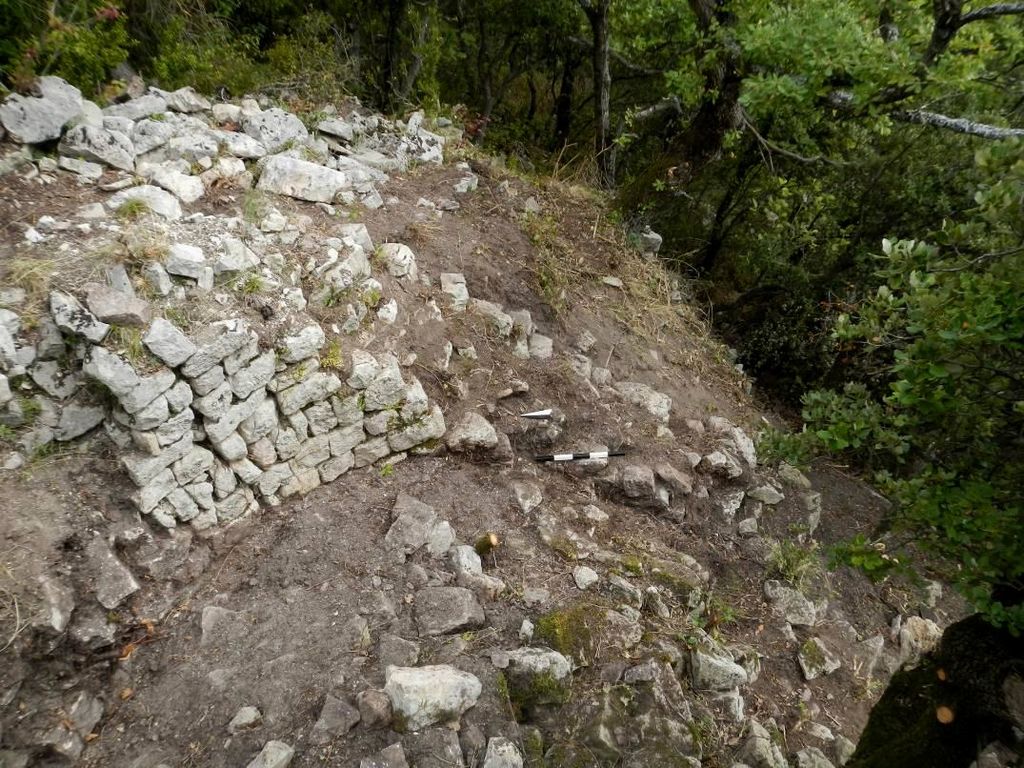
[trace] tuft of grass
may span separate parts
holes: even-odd
[[[18,405],[22,415],[25,424],[30,424],[34,422],[42,412],[42,407],[37,399],[24,396],[18,396]]]
[[[770,568],[773,574],[789,583],[798,589],[802,589],[807,586],[822,573],[822,565],[818,555],[816,543],[812,542],[805,547],[789,541],[781,541],[773,546],[768,562]]]
[[[325,369],[336,370],[341,370],[343,363],[343,357],[340,343],[336,340],[332,340],[327,346],[324,352],[321,353],[320,360],[321,367]]]
[[[265,290],[265,285],[262,277],[258,273],[249,272],[239,277],[235,283],[235,287],[242,295],[246,296],[255,295],[261,293]]]
[[[26,293],[26,305],[44,299],[49,291],[53,273],[56,267],[55,262],[49,259],[15,258],[6,262],[6,271],[5,283],[23,289]]]
[[[389,463],[382,465],[379,471],[381,479],[386,479],[390,477],[394,474],[395,469],[393,463]]]
[[[258,224],[267,214],[271,207],[270,201],[262,191],[254,189],[250,189],[244,195],[242,201],[242,214],[245,221],[254,224]]]
[[[169,244],[164,234],[146,227],[133,227],[124,237],[125,253],[121,254],[118,260],[130,265],[140,266],[146,263],[165,260],[169,252]]]
[[[115,325],[111,329],[107,337],[108,343],[140,372],[158,369],[162,364],[158,359],[151,355],[144,345],[142,339],[143,334],[142,329]]]
[[[9,444],[14,442],[16,435],[15,431],[9,426],[5,424],[0,424],[0,443],[5,443]]]
[[[136,220],[150,211],[148,204],[144,201],[140,199],[126,199],[115,211],[115,216],[123,221],[132,221]]]

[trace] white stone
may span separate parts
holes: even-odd
[[[126,171],[133,171],[135,166],[135,149],[129,137],[120,132],[108,130],[105,128],[82,124],[69,130],[61,140],[58,148],[59,154],[105,164]]]
[[[169,220],[176,220],[182,217],[182,209],[180,203],[176,197],[164,190],[152,185],[143,185],[125,189],[118,192],[107,201],[107,207],[115,211],[123,204],[128,201],[140,201],[145,204],[150,211]]]
[[[13,140],[23,143],[36,144],[59,138],[63,127],[81,112],[83,101],[80,90],[57,77],[44,76],[37,79],[34,89],[39,96],[23,96],[12,93],[0,108],[0,122]]]
[[[305,140],[309,134],[305,126],[299,118],[292,114],[276,108],[271,109],[253,114],[243,114],[241,126],[244,132],[264,145],[269,152],[274,153],[279,152],[292,143]]]
[[[389,666],[386,671],[385,692],[391,700],[393,710],[406,731],[416,731],[436,724],[457,721],[464,712],[475,705],[482,689],[479,678],[448,665],[437,665],[413,668]]]

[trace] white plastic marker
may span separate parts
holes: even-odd
[[[550,419],[552,415],[552,409],[549,408],[519,415],[521,418],[541,420]]]
[[[626,453],[619,451],[594,451],[590,452],[586,452],[559,454],[544,455],[535,457],[535,461],[540,462],[562,462],[580,460],[603,459],[611,457],[624,456]]]

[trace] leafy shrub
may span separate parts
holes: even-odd
[[[248,92],[259,82],[260,76],[255,60],[258,49],[258,42],[255,36],[233,32],[227,23],[209,14],[199,14],[187,18],[181,15],[172,16],[159,35],[159,55],[152,60],[149,67],[163,88],[172,89],[191,85],[201,92],[213,93],[223,86],[237,96]]]
[[[61,77],[80,88],[87,96],[98,94],[113,67],[125,61],[132,46],[126,24],[126,17],[117,1],[75,0],[53,3],[51,11],[28,13],[31,3],[20,3],[13,0],[0,0],[0,17],[7,17],[0,24],[0,29],[6,33],[0,43],[0,66],[5,77],[17,87],[26,87],[35,75],[47,74]]]

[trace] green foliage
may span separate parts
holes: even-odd
[[[771,572],[776,576],[788,582],[798,589],[804,588],[811,584],[815,578],[821,574],[822,566],[814,543],[804,546],[788,541],[782,541],[773,545],[768,562]]]
[[[117,207],[115,214],[118,218],[124,221],[134,221],[150,211],[148,204],[144,200],[132,198],[126,200]]]
[[[221,87],[226,87],[233,93],[244,94],[259,82],[258,70],[254,60],[258,50],[258,41],[254,35],[235,32],[224,20],[208,14],[197,14],[193,16],[174,15],[159,32],[158,45],[159,53],[150,63],[151,71],[163,88],[174,89],[190,84],[202,92],[212,92]]]
[[[862,534],[858,534],[851,541],[835,545],[830,552],[829,561],[829,567],[834,569],[839,565],[845,564],[864,572],[874,581],[880,581],[901,567],[900,558],[887,554],[884,542],[877,541],[873,542]]]
[[[878,260],[880,287],[837,322],[836,337],[864,348],[862,353],[878,363],[881,373],[866,385],[849,385],[841,391],[812,392],[805,396],[804,416],[809,426],[803,437],[824,452],[848,455],[876,472],[876,482],[897,505],[893,527],[913,537],[918,546],[950,563],[949,575],[992,622],[1018,632],[1024,628],[1024,609],[1016,592],[1024,579],[1024,510],[1020,492],[1024,479],[1024,307],[1020,300],[1024,271],[1020,244],[1024,238],[1024,217],[1018,201],[1024,192],[1024,164],[1016,144],[1005,144],[980,150],[975,160],[989,179],[976,187],[974,208],[949,221],[926,242],[885,240]],[[864,541],[854,541],[845,553],[868,571],[883,569]]]
[[[0,0],[0,76],[17,87],[26,87],[34,75],[53,75],[61,77],[80,87],[87,96],[97,95],[108,78],[109,70],[126,59],[133,45],[128,33],[126,16],[117,0],[58,0],[45,9],[43,5],[12,0]]]

